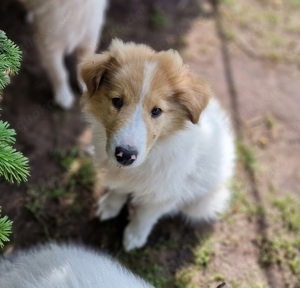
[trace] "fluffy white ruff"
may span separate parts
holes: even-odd
[[[50,244],[32,250],[21,252],[14,257],[2,260],[0,263],[0,287],[7,288],[13,288],[17,287],[22,288],[94,288],[98,287],[117,288],[123,287],[142,288],[153,287],[131,273],[111,258],[88,249],[79,246]]]
[[[161,216],[176,212],[181,212],[192,221],[199,220],[213,220],[228,207],[230,198],[229,181],[233,174],[235,158],[234,136],[230,122],[216,100],[212,99],[202,114],[199,123],[195,125],[190,122],[186,123],[185,129],[157,142],[143,163],[135,168],[118,168],[107,156],[105,149],[106,142],[105,129],[98,121],[91,120],[94,131],[95,159],[97,166],[107,168],[107,180],[106,185],[111,192],[99,201],[98,215],[102,221],[116,216],[127,199],[124,195],[132,194],[132,202],[136,208],[131,220],[125,231],[124,240],[124,246],[127,251],[144,245],[153,226]]]

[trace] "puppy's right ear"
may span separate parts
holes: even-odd
[[[81,77],[85,83],[87,87],[88,93],[90,97],[94,95],[95,93],[99,88],[104,79],[104,75],[106,72],[111,61],[109,53],[105,52],[107,53],[89,55],[83,59],[79,66],[79,72]]]

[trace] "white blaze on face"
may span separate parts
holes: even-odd
[[[154,62],[147,62],[145,63],[144,72],[144,76],[142,88],[140,96],[140,105],[142,105],[142,103],[145,97],[148,93],[150,88],[153,77],[154,71],[156,67],[156,63]]]
[[[112,142],[111,149],[112,156],[116,148],[116,147],[120,146],[126,149],[136,150],[138,154],[135,162],[130,166],[133,167],[139,165],[144,160],[146,151],[147,139],[147,130],[143,118],[143,102],[146,96],[149,92],[155,69],[157,65],[155,62],[145,62],[144,70],[144,74],[143,81],[140,94],[140,101],[135,110],[130,120],[129,124],[121,129],[116,133]]]

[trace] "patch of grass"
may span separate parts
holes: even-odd
[[[281,199],[277,199],[273,201],[273,204],[278,208],[281,213],[281,216],[284,223],[284,225],[289,231],[300,233],[300,208],[299,210],[300,204],[300,200],[293,197],[289,195]]]
[[[265,266],[269,266],[277,264],[280,265],[286,265],[296,277],[299,282],[300,280],[300,261],[299,240],[295,240],[285,239],[279,237],[271,240],[261,239],[260,238],[257,242],[259,246],[261,251],[260,258],[260,262]]]
[[[64,188],[52,188],[54,189],[49,189],[48,194],[49,199],[50,198],[54,198],[55,199],[63,197],[67,195],[68,193],[68,191]],[[45,194],[46,195],[47,197],[47,194]]]
[[[41,222],[41,219],[47,219],[47,208],[51,201],[69,197],[69,195],[72,193],[63,187],[58,188],[50,184],[46,184],[38,186],[29,186],[25,200],[24,206]]]
[[[269,130],[273,130],[275,128],[276,124],[276,119],[270,114],[266,114],[264,118],[266,126]]]
[[[95,177],[94,168],[92,161],[89,157],[80,155],[79,150],[75,148],[65,153],[55,153],[54,158],[59,164],[62,169],[62,173],[59,175],[49,179],[41,185],[28,186],[27,193],[25,200],[25,208],[30,211],[43,228],[46,236],[50,239],[49,227],[57,227],[70,224],[87,207],[87,202],[82,202],[82,193],[89,193],[93,186]]]
[[[299,18],[300,0],[273,0],[255,1],[251,2],[247,1],[220,0],[220,11],[223,20],[225,32],[234,43],[247,43],[247,50],[244,45],[236,45],[241,49],[247,53],[249,51],[258,58],[279,62],[283,62],[297,64],[299,63],[299,56],[295,49],[290,49],[291,33],[299,33]],[[299,46],[299,39],[293,37],[295,43],[295,47]],[[232,31],[234,31],[234,37],[232,37]]]
[[[274,25],[276,26],[279,22],[278,15],[273,11],[269,11],[265,14],[266,20],[271,26],[275,26]]]
[[[221,3],[227,5],[228,6],[232,6],[236,4],[236,0],[220,0]]]
[[[48,187],[41,186],[37,187],[32,186],[28,189],[26,198],[25,199],[25,208],[26,208],[35,215],[40,216],[43,214],[46,208],[49,197],[49,194]]]
[[[91,186],[94,184],[95,180],[95,171],[93,161],[89,158],[83,158],[82,160],[81,158],[80,164],[78,169],[72,176],[72,177],[77,185],[86,187],[87,186]]]
[[[144,279],[148,281],[156,287],[159,288],[165,288],[169,287],[172,280],[169,270],[168,272],[165,267],[152,260],[153,252],[151,248],[144,248],[143,250],[139,250],[128,253],[122,253],[121,258],[122,262],[132,270]]]
[[[163,10],[157,7],[155,7],[152,12],[150,18],[151,26],[155,28],[156,29],[160,29],[165,28],[168,24],[169,21],[167,16]]]
[[[230,30],[228,29],[224,31],[224,37],[225,37],[227,41],[232,41],[236,39],[236,35],[234,31],[232,30]]]
[[[79,152],[79,148],[76,146],[66,152],[64,152],[59,149],[55,149],[51,154],[54,159],[57,163],[62,169],[67,170],[69,169],[71,165],[78,156]]]
[[[69,190],[73,190],[71,189],[76,186],[84,187],[88,188],[93,186],[95,182],[96,178],[95,168],[92,159],[91,159],[87,157],[82,157],[84,158],[80,158],[73,162],[76,165],[73,165],[72,169],[69,170],[69,173],[67,173],[67,186]]]
[[[62,199],[69,200],[74,198],[74,191],[76,187],[85,188],[91,188],[95,180],[94,166],[91,159],[86,158],[82,158],[78,163],[77,168],[70,172],[63,175],[55,181],[50,181],[43,184],[44,185],[29,186],[27,191],[27,195],[25,199],[25,207],[37,217],[42,217],[46,212],[50,201],[55,200]],[[72,166],[70,163],[70,167]]]
[[[234,180],[231,186],[234,193],[232,199],[232,207],[239,212],[245,213],[249,216],[262,215],[264,215],[265,211],[265,209],[260,205],[258,205],[254,203],[247,197],[245,189],[240,182]]]
[[[236,147],[237,145],[237,150],[238,156],[240,160],[245,166],[247,169],[251,170],[255,170],[257,163],[256,157],[254,151],[246,144],[241,141],[237,141]]]
[[[220,273],[215,273],[217,274],[212,275],[211,280],[217,282],[225,282],[225,277],[224,275]]]
[[[259,238],[257,241],[258,245],[260,248],[261,253],[260,254],[260,261],[263,266],[270,266],[275,264],[279,264],[280,260],[279,252],[280,254],[278,243],[277,241],[272,241],[264,239]]]
[[[254,284],[250,284],[249,288],[268,288],[268,286],[264,284],[260,283],[256,283]]]
[[[290,8],[295,9],[300,9],[300,1],[296,0],[285,0],[286,4],[290,6]]]
[[[197,267],[202,268],[207,268],[213,256],[214,256],[213,243],[211,239],[207,237],[206,236],[202,242],[201,242],[200,246],[195,248],[193,252],[195,259],[195,263]]]
[[[272,182],[270,182],[268,186],[268,189],[271,194],[273,194],[278,191],[278,187]]]
[[[167,276],[165,269],[163,266],[156,264],[151,265],[153,266],[148,266],[147,269],[147,271],[143,273],[143,275],[145,278],[146,279],[156,287],[161,288],[168,287],[170,282],[170,277]]]
[[[300,204],[300,200],[290,195],[276,200],[273,195],[270,200],[280,214],[281,221],[281,228],[277,228],[275,232],[271,230],[268,239],[262,238],[258,238],[256,242],[260,249],[260,263],[265,266],[279,265],[283,269],[291,272],[299,282],[300,280],[300,242],[299,238],[300,232],[300,212],[299,208]]]
[[[24,207],[29,211],[30,211],[37,221],[41,226],[43,229],[45,234],[48,239],[51,239],[50,233],[49,231],[47,218],[45,214],[46,214],[49,197],[48,187],[44,187],[43,186],[39,187],[29,187],[25,200]]]
[[[296,275],[299,280],[300,280],[300,259],[298,254],[298,257],[293,257],[288,261],[288,265],[294,275]]]
[[[81,154],[77,146],[76,146],[66,152],[63,152],[59,150],[54,151],[52,155],[53,155],[54,159],[63,170],[63,173],[65,173],[65,179],[67,190],[73,190],[75,186],[88,187],[93,185],[95,181],[95,173],[94,164],[91,158],[87,156]]]
[[[175,286],[178,288],[198,288],[198,286],[195,282],[194,284],[194,277],[195,271],[193,267],[186,267],[177,272],[175,278]]]
[[[271,60],[275,62],[279,62],[283,60],[284,58],[284,56],[282,52],[277,50],[271,50],[268,54],[267,56],[271,59],[269,60]]]
[[[236,283],[231,283],[231,288],[240,288],[240,285]]]
[[[186,46],[188,45],[188,41],[186,37],[187,36],[182,36],[182,35],[178,37],[177,41],[177,45],[182,46]]]
[[[287,32],[292,33],[299,34],[300,32],[300,23],[292,23],[288,24],[288,25],[286,29]]]
[[[279,48],[283,43],[282,44],[283,39],[278,35],[277,34],[273,34],[269,36],[270,38],[271,44],[272,42],[272,47],[274,47]]]

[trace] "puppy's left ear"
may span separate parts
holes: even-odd
[[[81,77],[85,83],[87,87],[88,92],[90,96],[93,96],[98,89],[101,83],[101,79],[107,67],[107,63],[109,62],[110,56],[108,53],[104,53],[100,54],[93,54],[88,56],[83,59],[79,66],[79,72]]]
[[[183,108],[185,110],[190,121],[194,124],[198,123],[201,113],[206,107],[208,103],[212,93],[210,87],[207,82],[197,75],[190,72],[189,71],[184,80],[184,89],[177,93],[176,97],[178,102]]]

